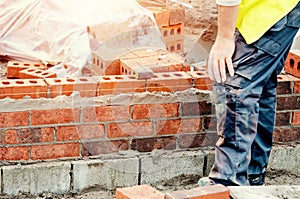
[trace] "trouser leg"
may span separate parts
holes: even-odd
[[[264,184],[264,180],[267,164],[268,166],[268,161],[272,147],[273,139],[273,135],[275,123],[276,105],[276,94],[277,80],[277,76],[283,68],[284,62],[286,58],[290,48],[288,45],[284,52],[281,61],[278,66],[276,70],[274,71],[264,87],[263,88],[262,94],[259,100],[259,108],[260,106],[259,115],[257,129],[257,133],[253,143],[251,147],[251,159],[248,170],[249,175],[250,179],[250,184],[255,185],[260,185]]]
[[[236,51],[233,60],[237,60],[237,67],[235,71],[235,75],[227,80],[224,84],[215,84],[214,91],[215,95],[216,115],[218,124],[217,129],[220,138],[216,144],[215,158],[215,162],[209,175],[209,177],[218,183],[229,185],[248,185],[248,169],[250,162],[258,162],[261,167],[267,163],[268,157],[271,150],[276,98],[276,83],[272,86],[273,79],[276,78],[276,72],[283,62],[292,42],[292,40],[298,29],[286,28],[276,34],[278,38],[275,42],[281,42],[278,48],[278,52],[273,49],[261,49],[257,46],[245,44],[241,36],[239,35],[236,42]],[[253,142],[257,146],[253,155],[253,161],[251,161],[251,146]],[[264,115],[267,110],[271,120],[269,121],[264,121]],[[272,42],[266,47],[272,48]],[[268,87],[272,88],[268,94]],[[265,134],[270,138],[265,139]],[[272,37],[274,37],[274,32],[272,32]],[[256,132],[260,129],[260,133]]]

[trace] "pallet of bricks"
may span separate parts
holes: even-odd
[[[166,0],[158,0],[153,3],[149,3],[142,2],[141,4],[146,8],[153,13],[154,17],[159,28],[161,32],[163,40],[166,44],[166,48],[169,52],[180,53],[184,53],[184,29],[185,11],[184,7],[179,5],[166,2]]]

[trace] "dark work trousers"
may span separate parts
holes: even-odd
[[[232,59],[235,67],[235,72],[233,77],[228,76],[226,82],[222,84],[215,83],[213,93],[213,97],[215,101],[215,106],[217,122],[217,132],[220,137],[215,148],[215,162],[208,177],[219,183],[226,185],[249,185],[248,176],[252,174],[260,174],[264,173],[268,163],[268,160],[272,146],[272,135],[274,130],[274,126],[276,107],[276,96],[277,76],[283,69],[284,63],[300,24],[299,3],[297,7],[273,26],[268,32],[255,43],[248,45],[238,31],[236,33],[236,48]]]

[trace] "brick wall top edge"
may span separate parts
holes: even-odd
[[[130,93],[115,95],[109,95],[90,98],[80,98],[80,96],[76,97],[60,96],[53,98],[45,99],[47,98],[31,99],[20,99],[16,100],[8,98],[2,99],[0,101],[0,112],[13,112],[31,110],[44,110],[60,108],[76,108],[83,107],[104,106],[115,105],[113,106],[123,105],[146,104],[155,104],[178,103],[193,102],[206,101],[210,102],[210,91],[203,91],[196,89],[191,88],[187,90],[173,93],[166,93],[162,92],[152,93],[148,92],[142,93]]]

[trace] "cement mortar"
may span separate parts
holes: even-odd
[[[188,102],[199,102],[204,101],[211,102],[210,91],[203,90],[199,90],[194,88],[189,89],[184,91],[171,93],[167,92],[154,92],[132,93],[127,93],[115,95],[109,95],[101,96],[90,98],[82,98],[78,92],[74,92],[71,96],[59,96],[55,98],[47,99],[43,98],[35,99],[26,98],[17,100],[9,98],[1,99],[0,102],[0,111],[5,112],[11,112],[29,110],[35,110],[59,108],[76,107],[100,106],[115,105],[126,105],[158,103],[165,103]]]

